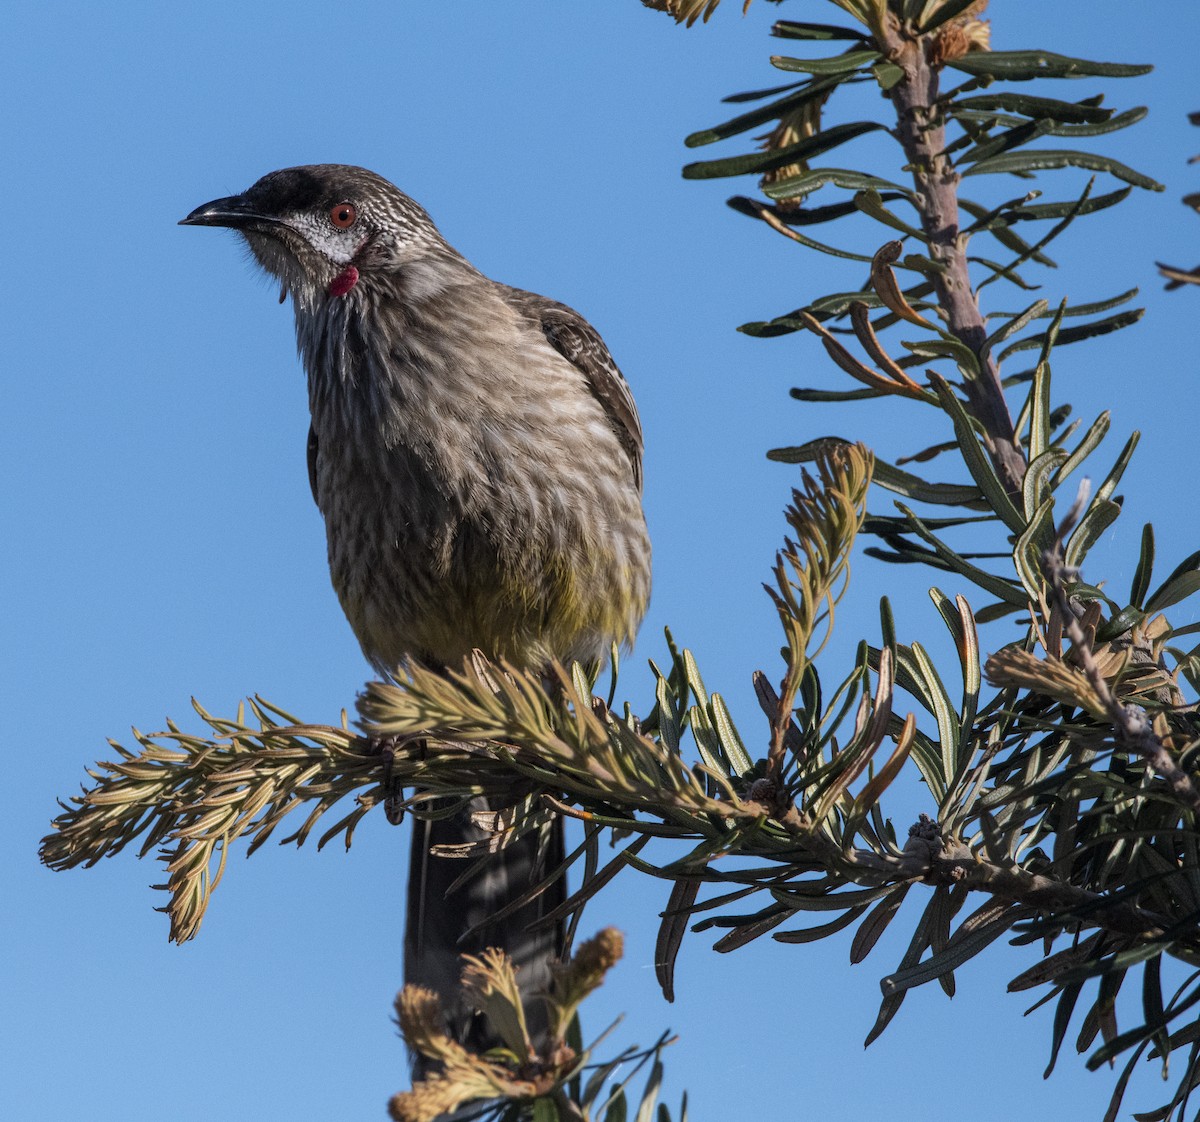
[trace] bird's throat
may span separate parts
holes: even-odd
[[[330,295],[334,297],[344,297],[355,285],[359,279],[359,273],[355,265],[347,265],[331,282],[328,290]]]

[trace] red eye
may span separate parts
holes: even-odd
[[[331,208],[329,215],[331,223],[339,229],[346,229],[352,226],[357,218],[357,212],[355,206],[350,203],[340,203]]]

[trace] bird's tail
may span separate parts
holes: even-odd
[[[503,809],[500,801],[479,796],[450,818],[414,821],[407,903],[405,946],[405,983],[425,986],[440,995],[451,1036],[474,1051],[484,1051],[501,1043],[482,1018],[464,1005],[461,994],[462,953],[477,955],[488,947],[499,947],[513,959],[522,996],[547,992],[552,965],[563,956],[563,923],[537,924],[565,899],[565,878],[560,877],[536,897],[497,921],[491,918],[525,894],[562,863],[564,852],[563,823],[557,818],[540,831],[534,830],[487,857],[462,883],[456,884],[478,859],[435,856],[430,851],[433,846],[458,846],[484,841],[490,834],[472,820],[472,815]],[[543,1001],[525,1001],[528,1029],[536,1048],[549,1029]],[[415,1075],[423,1074],[426,1066],[419,1056],[414,1061]]]

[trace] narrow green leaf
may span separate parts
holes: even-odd
[[[1010,530],[1019,533],[1025,529],[1025,520],[1012,501],[985,455],[963,406],[944,379],[936,375],[931,375],[931,381],[946,412],[951,418],[958,443],[968,470],[987,498],[992,508]]]
[[[881,639],[883,646],[895,652],[897,646],[893,611],[888,597],[884,596],[880,601]]]
[[[770,210],[771,216],[781,222],[792,232],[799,228],[827,224],[857,213],[857,209],[852,200],[821,206],[805,206],[787,209],[776,208],[770,209],[761,200],[745,196],[732,196],[726,200],[726,205],[738,212],[759,221],[766,221],[765,211]],[[898,192],[885,192],[879,197],[889,202],[902,198]]]
[[[611,1100],[604,1118],[604,1122],[626,1122],[627,1116],[627,1103],[624,1091],[622,1090]]]
[[[1038,362],[1035,368],[1035,380],[1037,376],[1037,368],[1044,368],[1047,383],[1050,375],[1049,358],[1052,350],[1057,344],[1061,334],[1061,326],[1065,311],[1066,303],[1065,297],[1060,303],[1047,329],[1042,335],[1042,342]],[[1047,426],[1052,433],[1053,428],[1052,424],[1047,420]]]
[[[883,307],[882,302],[874,292],[833,293],[810,304],[769,321],[754,322],[742,325],[738,330],[756,337],[771,337],[809,329],[800,317],[802,313],[808,313],[819,321],[828,321],[845,315],[852,304],[861,302],[874,310]],[[906,301],[917,310],[928,310],[937,306],[921,299],[932,291],[932,284],[921,282],[903,290]],[[876,330],[896,323],[894,316],[883,316],[875,322]]]
[[[1149,587],[1154,563],[1155,549],[1153,525],[1147,522],[1143,527],[1139,559],[1132,581],[1130,595],[1130,604],[1140,609]]]
[[[1054,1069],[1060,1049],[1066,1034],[1078,997],[1082,990],[1082,983],[1074,983],[1064,987],[1055,1010],[1050,1059],[1048,1065],[1043,1074],[1043,1078],[1049,1078]]]
[[[1061,123],[1098,124],[1109,120],[1113,114],[1112,110],[1100,107],[1098,98],[1090,98],[1075,102],[1070,102],[1012,92],[989,93],[980,95],[955,99],[948,108],[949,114],[956,114],[960,109],[975,110],[986,110],[993,109],[1017,113],[1034,119],[1045,118]]]
[[[974,612],[977,623],[986,623],[993,622],[1019,611],[1023,612],[1028,610],[1027,603],[1023,601],[1019,604],[1013,601],[988,604]]]
[[[774,96],[796,88],[805,84],[806,79],[800,80],[773,87],[741,92],[725,96],[720,100],[724,104],[733,104],[744,103]]]
[[[1113,494],[1129,463],[1140,439],[1140,431],[1135,430],[1128,439],[1112,468],[1096,493],[1096,499],[1107,499]]]
[[[1025,593],[1011,582],[979,568],[973,565],[948,547],[925,528],[921,521],[911,510],[898,503],[898,507],[907,515],[915,532],[932,546],[950,570],[959,574],[998,598],[1023,610],[1028,606]]]
[[[794,111],[809,102],[822,97],[837,85],[836,79],[826,78],[807,82],[798,90],[794,90],[783,98],[755,109],[716,126],[695,132],[686,137],[684,142],[687,147],[698,147],[737,135]]]
[[[678,754],[681,731],[675,717],[674,708],[671,701],[667,679],[652,662],[651,666],[656,678],[656,696],[658,719],[658,731],[664,746],[673,754]],[[588,693],[581,693],[581,696],[586,697]]]
[[[1008,906],[997,919],[979,926],[965,935],[961,926],[944,950],[919,964],[897,972],[881,981],[881,987],[886,995],[895,995],[933,980],[940,975],[956,968],[975,956],[1007,931],[1014,922]]]
[[[1044,581],[1040,557],[1053,540],[1054,528],[1052,519],[1053,499],[1048,497],[1035,511],[1026,529],[1018,536],[1013,553],[1014,566],[1030,600],[1035,603],[1039,600]]]
[[[822,437],[807,442],[803,445],[771,450],[767,454],[767,458],[775,461],[795,464],[813,462],[830,452],[846,447],[850,442],[838,437]]]
[[[913,253],[908,253],[895,264],[899,268],[904,268],[930,278],[936,278],[946,273],[948,267],[942,262],[936,261],[929,257]],[[910,297],[908,303],[913,307],[919,307]],[[881,319],[879,326],[890,325],[891,320],[885,325]],[[907,290],[905,294],[908,297],[913,290]],[[920,305],[920,307],[932,307],[935,305]]]
[[[1023,483],[1023,502],[1027,518],[1032,522],[1036,519],[1036,513],[1052,496],[1050,484],[1055,472],[1067,455],[1061,448],[1052,447],[1030,460]],[[1042,548],[1049,548],[1051,540],[1041,542]]]
[[[1047,130],[1049,135],[1068,137],[1091,137],[1108,134],[1134,125],[1145,119],[1149,111],[1147,107],[1138,106],[1117,115],[1105,122],[1077,124],[1059,124]]]
[[[980,357],[985,358],[991,351],[993,347],[1023,329],[1032,320],[1040,317],[1047,312],[1048,302],[1044,299],[1039,299],[1032,304],[1023,311],[1012,317],[996,331],[989,335],[981,349]]]
[[[829,41],[838,40],[863,41],[866,37],[865,33],[853,29],[821,23],[780,20],[774,23],[771,29],[771,35],[782,38]]]
[[[682,169],[684,179],[706,179],[754,173],[760,174],[814,158],[864,134],[884,128],[879,122],[860,121],[831,127],[783,148],[755,152],[733,157],[689,164]]]
[[[922,231],[901,219],[890,211],[884,204],[878,191],[872,189],[857,193],[853,201],[858,210],[879,222],[906,235],[925,242],[926,238]]]
[[[982,138],[971,148],[961,154],[955,162],[956,167],[961,169],[1014,150],[1049,132],[1052,127],[1052,122],[1044,120],[1022,121],[999,133]]]
[[[1094,124],[1058,123],[1048,119],[1037,122],[1036,135],[1072,138],[1100,136],[1115,132],[1138,123],[1148,115],[1147,107],[1136,107],[1113,117],[1109,120]],[[996,128],[1016,129],[1029,124],[1020,117],[976,111],[964,110],[949,113],[965,125],[972,124],[985,131]],[[947,154],[965,147],[970,143],[972,138],[968,135],[960,138],[944,150]],[[981,153],[974,155],[974,159],[982,159]]]
[[[1116,1122],[1127,1086],[1142,1053],[1151,1042],[1147,1039],[1139,1043],[1132,1056],[1123,1069],[1116,1083],[1102,1122]],[[1106,1063],[1111,1063],[1114,1056],[1105,1056],[1097,1061],[1095,1057],[1105,1050],[1101,1049],[1087,1060],[1088,1070],[1094,1070]],[[1135,1042],[1130,1034],[1124,1034],[1121,1044],[1122,1049]],[[1094,1059],[1096,1060],[1095,1067],[1091,1066]]]
[[[865,959],[896,915],[906,896],[910,887],[908,882],[893,891],[875,906],[856,931],[850,950],[850,962],[855,965]]]
[[[886,1028],[895,1015],[904,999],[906,991],[890,993],[885,990],[876,1021],[864,1041],[864,1047],[869,1046]],[[927,910],[922,916],[906,951],[897,968],[902,971],[913,966],[918,962],[929,942],[929,915]]]
[[[893,63],[886,61],[881,61],[872,67],[872,72],[881,89],[886,92],[903,80],[905,75],[904,69]]]
[[[932,714],[935,714],[935,703],[929,695],[927,685],[918,671],[911,648],[902,644],[897,644],[893,647],[895,654],[895,672],[896,684],[913,696],[922,707]],[[940,788],[941,762],[941,745],[917,729],[912,736],[911,756],[923,779],[934,789]],[[894,714],[888,723],[888,735],[898,737],[904,727],[904,722]],[[873,668],[878,669],[878,652],[870,651]]]
[[[1031,190],[1021,195],[991,207],[985,207],[978,203],[960,196],[959,201],[960,208],[967,210],[977,221],[963,228],[962,233],[972,233],[979,229],[989,228],[994,223],[1008,223],[1007,212],[1018,206],[1024,205],[1041,196],[1040,190]]]
[[[689,712],[689,724],[703,764],[718,775],[726,773],[727,769],[723,760],[719,737],[708,718],[706,710],[699,706],[693,706]]]
[[[1160,978],[1161,954],[1148,959],[1143,970],[1143,1015],[1145,1027],[1151,1030],[1164,1027],[1166,1023]]]
[[[932,483],[878,459],[872,481],[878,485],[912,500],[931,504],[961,506],[977,510],[989,509],[981,491],[976,487],[944,483]]]
[[[953,761],[952,776],[956,776],[971,755],[971,742],[981,682],[981,665],[977,631],[968,603],[961,595],[952,602],[940,589],[933,587],[928,593],[953,638],[960,662],[963,679],[963,696],[958,718],[958,740],[960,747],[959,756]]]
[[[942,338],[913,342],[901,340],[901,345],[914,354],[933,359],[949,358],[967,371],[977,375],[979,369],[978,356],[965,344],[954,338]]]
[[[706,706],[709,700],[709,696],[700,673],[698,665],[691,651],[685,648],[682,654],[687,684],[692,694],[701,706]]]
[[[831,127],[783,148],[749,153],[739,156],[688,164],[681,170],[684,179],[708,179],[754,173],[763,173],[813,158],[869,132],[882,130],[884,126],[878,122],[860,121]]]
[[[1041,286],[1027,282],[1020,275],[1015,272],[1016,266],[1022,261],[1038,254],[1037,250],[1031,247],[1028,252],[1023,253],[1019,259],[1004,265],[984,257],[971,255],[967,258],[969,263],[982,265],[994,274],[988,277],[978,286],[976,291],[988,284],[1000,280],[1006,280],[1022,290],[1030,292],[1038,290]]]
[[[838,932],[857,920],[866,910],[867,905],[861,905],[850,909],[843,915],[828,923],[812,927],[776,933],[772,936],[773,940],[787,944],[801,944],[818,941]],[[726,950],[726,937],[713,946],[715,950]],[[783,919],[790,913],[784,912]]]
[[[809,912],[832,911],[840,911],[869,904],[896,890],[893,884],[876,887],[824,893],[816,892],[805,893],[795,889],[771,889],[771,895],[778,901],[794,911]]]
[[[865,262],[870,262],[871,256],[841,249],[816,240],[801,233],[793,226],[789,231],[790,238],[807,248],[841,259]]]
[[[1151,597],[1152,603],[1173,580],[1200,566],[1200,551],[1191,554],[1173,570],[1164,583]],[[1171,636],[1176,637],[1191,634],[1200,628],[1200,624],[1195,624],[1172,629]]]
[[[805,197],[829,183],[842,188],[855,191],[870,189],[899,192],[911,198],[912,192],[898,184],[878,177],[846,169],[830,168],[819,168],[764,185],[762,191],[771,199],[782,200]]]
[[[1125,187],[1113,192],[1087,199],[1081,204],[1077,201],[1024,205],[1018,206],[1007,212],[1007,216],[1013,221],[1044,220],[1060,218],[1070,215],[1085,215],[1109,208],[1123,201],[1132,191],[1133,187]]]
[[[1139,289],[1135,287],[1113,297],[1104,300],[1073,305],[1067,304],[1063,309],[1061,314],[1067,318],[1085,315],[1092,315],[1109,310],[1127,302],[1138,294]],[[1051,318],[1060,314],[1057,308],[1053,311],[1045,310],[1033,318]],[[990,317],[1010,317],[1020,313],[996,311],[988,313]]]
[[[1030,421],[1029,452],[1030,459],[1042,456],[1047,450],[1052,435],[1050,421],[1050,385],[1051,381],[1049,364],[1043,360],[1038,363],[1035,369],[1029,397],[1029,417]],[[1030,509],[1030,498],[1026,495],[1026,515]],[[1036,501],[1040,503],[1040,495]]]
[[[710,706],[713,724],[718,733],[722,745],[734,775],[744,776],[752,770],[753,762],[747,752],[726,705],[720,694],[715,693],[711,695]]]
[[[1121,508],[1118,503],[1105,500],[1094,500],[1092,504],[1068,540],[1063,559],[1069,567],[1079,567],[1091,548],[1120,514]]]
[[[740,325],[737,330],[752,337],[761,338],[773,338],[809,329],[804,321],[792,315],[778,317],[769,321],[754,321]],[[870,395],[874,396],[876,392],[872,390]]]
[[[1131,184],[1153,191],[1164,191],[1163,185],[1113,159],[1084,151],[1052,149],[1038,149],[1025,151],[1004,153],[979,162],[962,173],[963,178],[979,174],[1019,174],[1071,166],[1106,173]]]
[[[1145,308],[1127,310],[1099,320],[1095,320],[1078,326],[1060,329],[1054,344],[1060,346],[1112,333],[1138,322],[1145,313]],[[1043,346],[1048,336],[1044,332],[1015,342],[998,355],[998,361],[1002,362],[1012,354]]]
[[[1094,1071],[1112,1062],[1114,1058],[1135,1044],[1139,1044],[1137,1055],[1151,1043],[1151,1037],[1147,1036],[1145,1026],[1139,1026],[1120,1034],[1108,1041],[1088,1057],[1086,1064],[1087,1070]],[[1144,958],[1160,953],[1155,947],[1152,946],[1140,949]]]
[[[1187,598],[1200,589],[1200,571],[1193,570],[1178,575],[1168,580],[1148,601],[1145,608],[1146,614],[1162,611]]]
[[[978,139],[997,129],[1009,129],[1029,123],[1027,119],[1017,116],[996,112],[963,110],[956,112],[949,112],[947,114],[960,122],[964,129],[964,135],[945,147],[944,152],[948,155],[963,150]],[[1054,128],[1053,122],[1045,122],[1046,129]]]
[[[1096,62],[1042,51],[1025,50],[996,52],[973,52],[948,62],[949,66],[972,75],[1019,81],[1041,78],[1080,78],[1094,76],[1119,77],[1133,77],[1147,74],[1152,70],[1152,66]]]
[[[1117,131],[1137,122],[1146,113],[1139,107],[1114,115],[1111,110],[1103,111],[1109,115],[1101,120],[1093,122],[1081,121],[1062,121],[1049,118],[1041,119],[1042,135],[1061,137],[1095,136]],[[1004,124],[1014,126],[1021,121],[1022,117],[1013,117],[1003,114],[997,114],[995,119]],[[974,116],[983,116],[979,113],[967,111],[963,118],[969,121]]]
[[[674,972],[676,959],[701,885],[699,879],[681,879],[674,882],[667,905],[663,912],[655,949],[655,971],[664,999],[669,1002],[674,1002]]]
[[[930,785],[934,797],[940,801],[953,777],[954,769],[959,747],[959,725],[957,713],[933,662],[920,644],[915,641],[911,646],[914,673],[920,678],[938,726],[941,772]],[[926,776],[927,783],[931,777]]]
[[[885,396],[884,391],[875,390],[867,387],[856,390],[835,391],[807,388],[793,388],[788,392],[794,399],[802,401],[827,403],[865,400],[878,397]]]
[[[784,56],[771,56],[769,60],[772,66],[787,72],[800,72],[821,75],[841,75],[869,67],[881,58],[879,52],[871,49],[849,51],[829,58],[817,59],[800,59]]]

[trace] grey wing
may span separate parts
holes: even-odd
[[[552,346],[584,374],[594,395],[603,407],[629,457],[634,480],[639,492],[642,486],[643,435],[634,399],[626,381],[596,329],[581,315],[567,306],[534,293],[504,285],[499,285],[505,298],[511,306],[536,323]]]

